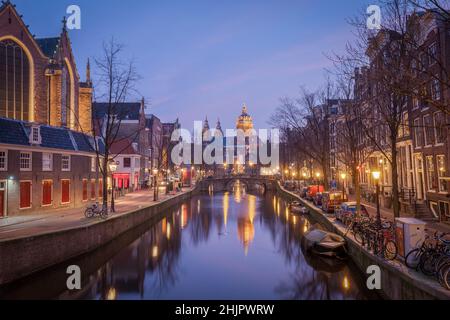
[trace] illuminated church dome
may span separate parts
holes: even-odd
[[[247,106],[244,104],[242,111],[242,113],[237,120],[236,129],[241,130],[242,130],[245,132],[247,132],[253,129],[254,128],[253,123],[252,117],[248,114]]]

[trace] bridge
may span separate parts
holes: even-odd
[[[206,192],[212,191],[217,192],[232,191],[234,186],[238,181],[245,186],[246,190],[251,192],[254,191],[263,190],[264,193],[268,191],[276,191],[278,180],[266,177],[239,176],[225,176],[227,177],[213,178],[207,178],[203,180],[198,182],[201,191]]]

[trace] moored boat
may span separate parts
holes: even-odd
[[[341,259],[347,257],[346,242],[344,238],[336,234],[322,230],[319,228],[313,228],[304,234],[302,241],[306,249],[318,255]]]

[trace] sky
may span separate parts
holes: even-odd
[[[346,20],[363,11],[368,5],[365,0],[210,0],[158,0],[12,0],[33,34],[39,38],[57,36],[61,30],[63,18],[69,5],[78,5],[81,10],[81,29],[69,31],[80,77],[84,81],[87,58],[100,57],[103,42],[112,38],[124,45],[126,59],[134,59],[139,74],[141,78],[137,86],[140,95],[147,100],[147,113],[155,114],[165,123],[179,118],[183,127],[192,129],[194,120],[203,120],[207,115],[212,127],[220,117],[223,128],[233,128],[245,102],[257,128],[269,128],[267,122],[279,103],[280,97],[298,97],[300,85],[314,90],[323,83],[324,69],[332,65],[325,55],[331,52],[343,52],[346,42],[352,39],[353,33]],[[140,100],[140,97],[130,97],[130,100]],[[95,83],[95,67],[92,74]]]

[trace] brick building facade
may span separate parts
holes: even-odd
[[[0,218],[24,214],[44,213],[51,210],[72,207],[80,207],[100,198],[103,181],[99,179],[96,155],[92,148],[93,138],[89,135],[92,130],[91,110],[92,106],[92,84],[90,78],[89,63],[86,72],[86,82],[80,82],[65,22],[58,37],[38,39],[33,36],[12,4],[7,0],[0,7]]]

